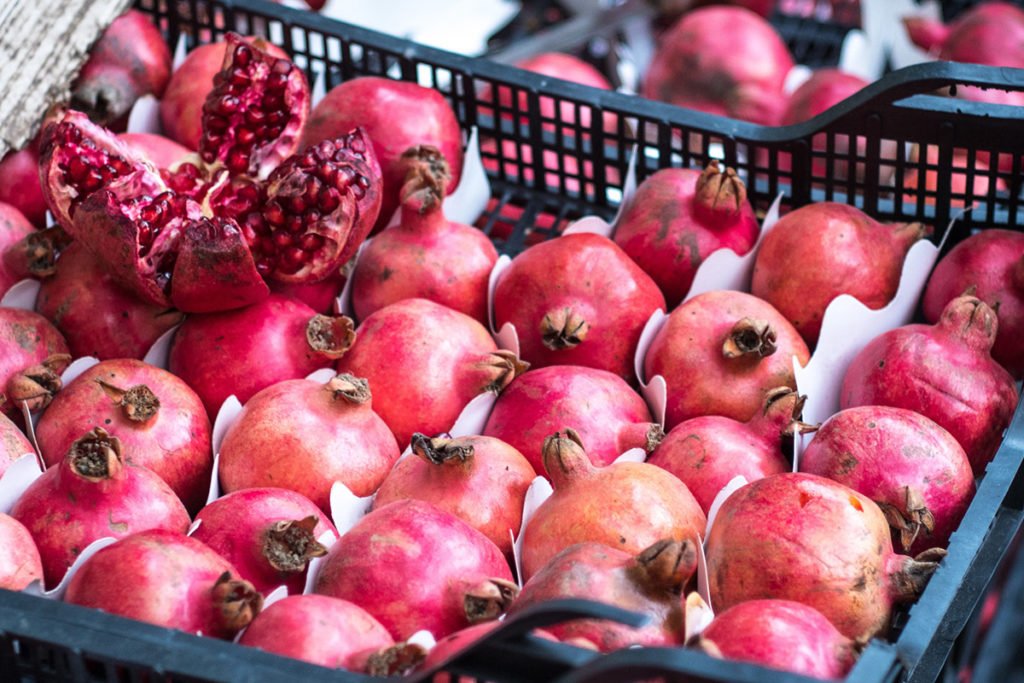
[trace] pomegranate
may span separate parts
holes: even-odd
[[[728,248],[740,255],[747,254],[756,242],[760,229],[754,210],[746,198],[746,188],[733,169],[720,169],[717,160],[712,160],[704,171],[672,168],[660,170],[642,182],[617,222],[614,240],[659,286],[670,308],[674,308],[687,296],[698,268],[705,258],[718,249]]]
[[[937,548],[915,559],[893,552],[885,516],[869,498],[828,479],[805,473],[781,473],[757,480],[733,493],[722,505],[705,545],[710,593],[714,607],[721,611],[746,601],[767,598],[795,600],[819,610],[845,637],[864,641],[886,628],[894,605],[914,601],[946,552]]]
[[[421,647],[402,644],[397,646],[385,627],[365,610],[354,603],[326,596],[310,594],[289,596],[269,606],[256,617],[241,637],[240,644],[331,668],[366,673],[379,676],[396,675],[410,669],[422,660],[425,654]]]
[[[35,450],[25,435],[14,422],[4,415],[0,413],[0,478],[2,478],[8,466],[26,454],[34,454]]]
[[[189,316],[177,332],[171,346],[168,363],[170,371],[182,378],[200,397],[210,416],[214,417],[227,397],[234,394],[243,404],[263,388],[287,379],[298,379],[329,365],[349,348],[355,339],[352,320],[342,316],[335,318],[319,314],[305,304],[282,295],[273,294],[266,299],[249,307],[233,311]]]
[[[990,154],[984,153],[969,155],[964,149],[954,149],[950,165],[952,169],[949,186],[950,197],[949,204],[954,207],[962,207],[988,195],[992,184],[991,171],[989,164]],[[921,146],[914,146],[910,156],[910,162],[904,172],[903,179],[903,186],[908,195],[907,200],[914,202],[919,194],[930,193],[924,195],[924,202],[929,205],[935,205],[939,181],[939,171],[919,166],[921,154]],[[939,165],[939,152],[937,147],[929,146],[925,155],[928,164],[934,167]],[[1006,190],[1006,183],[1000,178],[995,178],[995,190]],[[970,172],[971,182],[967,183]]]
[[[1016,231],[996,229],[986,229],[957,244],[938,264],[929,279],[922,303],[924,316],[928,322],[935,323],[940,319],[942,310],[947,304],[969,288],[974,287],[974,294],[997,311],[998,329],[991,353],[993,357],[1018,380],[1024,375],[1024,349],[1019,342],[1024,334],[1024,235]]]
[[[464,314],[428,300],[417,298],[402,300],[378,310],[363,321],[357,330],[357,341],[338,363],[339,371],[366,378],[380,398],[375,409],[394,434],[401,449],[409,444],[413,433],[418,432],[434,435],[446,432],[455,422],[465,405],[477,395],[486,391],[499,392],[527,367],[510,352],[499,350],[486,328],[477,321]]]
[[[803,366],[807,363],[810,355],[806,345],[795,328],[767,302],[745,293],[733,291],[713,291],[696,296],[675,309],[652,342],[645,357],[645,371],[648,378],[661,374],[667,382],[666,425],[670,429],[687,419],[707,415],[717,415],[747,422],[762,408],[767,390],[783,386],[795,389],[793,357]]]
[[[39,445],[48,465],[59,463],[80,435],[95,425],[101,425],[121,442],[127,465],[147,468],[163,479],[191,510],[197,510],[206,498],[212,469],[211,426],[199,398],[181,379],[166,371],[134,359],[105,360],[85,371],[61,391],[39,421],[36,430]]]
[[[6,400],[0,402],[3,415],[12,418],[21,415],[22,403],[26,403],[31,411],[44,409],[61,386],[60,374],[71,361],[66,341],[57,329],[43,317],[33,312],[20,309],[0,307],[0,393]]]
[[[702,416],[685,420],[672,429],[651,455],[647,462],[662,468],[676,476],[688,487],[706,515],[718,493],[736,476],[742,476],[751,481],[792,469],[782,453],[783,438],[813,428],[799,421],[805,397],[800,396],[788,387],[780,387],[766,392],[763,409],[746,422],[719,416]]]
[[[342,373],[325,384],[303,379],[283,381],[262,390],[246,403],[243,412],[225,435],[220,454],[220,482],[227,492],[254,487],[277,486],[302,493],[323,510],[330,510],[330,488],[335,481],[343,482],[356,496],[369,496],[378,488],[400,455],[399,448],[386,424],[372,408],[370,390],[366,380]]]
[[[12,151],[0,161],[0,202],[10,204],[22,212],[27,219],[38,228],[45,228],[47,207],[39,177],[39,159],[37,149],[34,142],[20,151]]]
[[[403,500],[374,510],[361,520],[332,547],[317,577],[314,592],[348,600],[360,606],[380,621],[396,639],[403,639],[420,630],[428,630],[438,639],[472,623],[497,618],[518,593],[508,565],[501,551],[482,534],[457,518],[423,501]]]
[[[270,282],[271,291],[302,303],[319,313],[330,314],[335,311],[335,301],[343,289],[347,278],[344,269],[340,269],[337,273],[330,275],[327,279],[313,283],[292,283]]]
[[[695,541],[662,539],[634,555],[634,551],[593,542],[576,543],[556,554],[528,580],[508,611],[510,615],[533,605],[556,599],[577,598],[599,601],[649,616],[649,625],[636,628],[603,620],[577,619],[547,628],[558,639],[582,638],[596,645],[598,650],[605,652],[636,645],[653,646],[678,646],[683,642],[683,588],[696,570],[697,560]]]
[[[665,299],[655,282],[647,275],[610,239],[591,233],[568,234],[534,246],[515,258],[497,282],[493,299],[495,325],[499,328],[508,322],[514,324],[518,333],[522,358],[535,367],[554,365],[580,365],[614,372],[628,381],[634,377],[633,363],[640,334],[655,309],[665,309]]]
[[[38,260],[34,249],[27,249],[29,239],[34,235],[40,234],[18,209],[11,205],[0,201],[0,298],[4,295],[8,289],[19,281],[32,275],[32,263]],[[39,255],[44,257],[43,268],[52,267],[53,253],[44,249]]]
[[[753,600],[738,604],[719,614],[701,634],[698,646],[707,653],[733,660],[749,662],[820,679],[840,679],[846,676],[858,656],[860,647],[841,633],[820,612],[806,605],[788,600]]]
[[[34,581],[43,582],[43,569],[39,553],[29,531],[17,520],[6,514],[0,512],[0,589],[7,590],[20,591]]]
[[[811,346],[817,342],[825,309],[832,300],[841,294],[851,295],[870,309],[881,309],[892,299],[898,288],[904,259],[909,249],[929,231],[919,223],[896,225],[880,224],[853,206],[831,202],[823,202],[806,206],[786,214],[766,236],[758,252],[752,278],[751,293],[773,305],[801,334]]]
[[[737,7],[706,7],[687,12],[661,37],[661,44],[654,56],[643,83],[642,96],[676,105],[766,125],[777,125],[785,106],[784,81],[794,62],[783,40],[767,21],[748,9]]]
[[[171,76],[171,57],[170,50],[160,31],[144,13],[130,9],[112,22],[90,50],[88,61],[84,64],[72,89],[71,103],[74,108],[84,112],[93,120],[104,125],[123,124],[136,100],[143,95],[152,95],[158,99],[162,96]]]
[[[134,534],[100,550],[81,566],[69,583],[65,597],[66,602],[104,610],[113,614],[157,625],[229,640],[251,622],[262,606],[262,596],[247,582],[231,578],[236,573],[231,564],[199,541],[181,534],[164,530],[151,530]]]
[[[28,487],[11,510],[11,515],[30,531],[41,556],[46,584],[55,587],[81,552],[92,542],[104,537],[123,538],[133,533],[150,529],[161,529],[183,533],[188,529],[190,518],[184,506],[167,484],[147,468],[126,464],[120,440],[97,427],[74,442],[61,462],[45,472]]]
[[[573,55],[555,52],[549,52],[536,55],[517,62],[515,66],[524,70],[603,90],[613,90],[612,85],[604,75],[592,65]],[[552,98],[541,96],[540,101],[540,114],[547,129],[553,127],[545,121],[552,120],[574,126],[578,118],[580,128],[587,129],[591,127],[592,110],[589,106],[576,104],[568,101],[560,102],[556,116],[556,104]],[[612,132],[616,130],[617,117],[614,113],[606,112],[603,116],[602,125],[605,131]],[[499,89],[499,105],[506,109],[511,107],[511,96],[507,89]],[[529,111],[528,95],[524,92],[519,92],[517,110],[524,113]],[[571,136],[573,129],[566,127],[565,132]]]
[[[151,163],[159,169],[169,169],[182,162],[191,154],[191,150],[176,142],[161,135],[149,133],[123,133],[117,136],[121,141],[125,143],[134,154],[148,159]]]
[[[990,351],[995,340],[998,325],[995,312],[977,297],[965,295],[948,302],[935,325],[908,325],[879,335],[860,351],[848,368],[841,388],[840,403],[842,408],[866,405],[883,405],[910,409],[931,419],[950,433],[965,451],[975,475],[980,476],[998,448],[1018,401],[1017,389],[1011,375],[991,358]]]
[[[256,590],[265,595],[281,585],[287,586],[290,595],[301,594],[305,585],[308,562],[313,558],[325,555],[328,549],[316,540],[329,531],[337,538],[338,533],[331,521],[312,501],[298,493],[281,488],[251,488],[230,493],[206,505],[195,517],[201,523],[191,535],[220,554],[237,568],[242,578],[252,583]]]
[[[542,454],[545,438],[554,432],[569,427],[574,429],[585,446],[588,456],[596,466],[607,465],[624,452],[632,448],[641,448],[651,453],[664,436],[662,427],[654,422],[646,402],[623,379],[609,372],[577,366],[550,366],[529,372],[515,380],[499,397],[483,430],[485,435],[496,437],[511,445],[526,457],[537,473],[543,473]]]
[[[82,244],[75,242],[62,252],[56,267],[56,274],[42,282],[36,304],[37,311],[53,323],[64,335],[73,357],[92,356],[103,360],[118,358],[143,358],[155,341],[165,332],[181,322],[184,316],[180,312],[141,302],[119,286],[102,266]]]
[[[401,191],[402,215],[400,224],[377,235],[361,253],[352,275],[352,306],[357,318],[363,319],[381,308],[406,298],[422,297],[469,315],[482,323],[487,321],[489,275],[498,257],[495,247],[483,233],[475,228],[446,220],[442,205],[450,175],[447,163],[438,149],[427,146],[416,146],[401,156],[408,173]]]
[[[413,457],[402,459],[385,478],[375,496],[373,507],[382,507],[394,501],[409,498],[424,500],[458,517],[486,536],[510,558],[512,549],[511,531],[518,533],[522,520],[523,505],[527,490],[535,477],[534,468],[526,458],[513,447],[496,438],[485,436],[470,436],[455,438],[432,438],[416,432],[411,441]]]
[[[458,186],[463,165],[462,134],[454,112],[441,93],[414,83],[395,81],[386,78],[365,76],[342,83],[331,90],[312,112],[303,135],[304,144],[314,144],[326,139],[331,139],[357,126],[362,127],[371,141],[383,174],[383,199],[375,230],[385,227],[399,205],[401,189],[405,181],[406,173],[400,156],[412,146],[429,145],[438,149],[448,163],[451,179],[446,191],[450,193]]]
[[[639,552],[659,539],[695,540],[705,531],[706,516],[693,496],[679,479],[662,469],[645,463],[625,462],[596,468],[591,462],[574,430],[568,429],[548,437],[544,445],[544,466],[554,492],[536,511],[523,532],[522,563],[524,577],[528,580],[566,546],[587,541],[602,543],[632,554]]]
[[[847,486],[872,499],[881,509],[893,530],[894,541],[905,553],[918,554],[932,547],[946,547],[950,536],[962,519],[975,492],[974,480],[970,464],[964,451],[948,432],[928,418],[906,409],[874,405],[851,408],[837,413],[824,423],[800,458],[801,471],[823,476]]]

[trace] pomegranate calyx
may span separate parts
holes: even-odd
[[[474,456],[474,446],[466,439],[456,439],[439,437],[431,438],[419,432],[413,434],[411,441],[412,453],[432,464],[441,465],[450,462],[466,462]]]
[[[114,401],[117,406],[121,407],[126,418],[133,422],[146,422],[156,415],[160,406],[160,401],[147,385],[136,385],[125,390],[108,383],[97,377],[94,381],[99,385],[110,399]]]
[[[417,145],[406,150],[401,157],[401,166],[405,170],[404,183],[401,189],[400,196],[403,207],[416,211],[421,215],[434,210],[440,206],[446,194],[451,178],[450,170],[446,160],[440,150],[431,145]]]
[[[35,412],[46,408],[52,400],[54,395],[63,387],[60,374],[72,360],[71,356],[67,354],[53,354],[41,363],[31,366],[10,378],[5,395],[7,399],[15,405],[26,404],[30,411]]]
[[[3,254],[3,262],[9,271],[20,279],[32,277],[37,279],[50,277],[56,273],[56,255],[59,249],[66,245],[68,241],[66,233],[59,226],[45,230],[31,233],[6,249]]]
[[[546,313],[541,323],[541,333],[544,346],[553,351],[576,347],[585,340],[589,327],[585,319],[568,306]]]
[[[479,365],[490,373],[490,379],[481,390],[499,393],[517,377],[525,373],[530,367],[529,363],[517,357],[515,353],[507,350],[500,350],[489,353],[487,359]]]
[[[630,576],[645,590],[651,592],[669,591],[675,593],[681,593],[683,586],[693,575],[696,570],[697,556],[694,542],[689,539],[680,540],[670,539],[662,539],[642,551],[635,559],[635,563],[629,567]]]
[[[747,193],[745,185],[732,168],[720,169],[718,160],[712,160],[699,177],[696,184],[695,205],[711,213],[729,215],[739,214],[746,201]]]
[[[993,347],[998,329],[998,320],[994,309],[972,294],[965,294],[947,303],[935,327],[947,334],[960,339],[970,347],[987,352]]]
[[[426,657],[427,653],[425,649],[418,645],[403,642],[384,648],[370,655],[367,661],[365,671],[368,675],[381,677],[390,676],[402,676],[414,670]]]
[[[310,560],[327,555],[328,549],[316,540],[314,533],[319,520],[316,516],[312,515],[301,520],[282,520],[274,523],[268,527],[264,535],[262,550],[263,555],[274,569],[281,572],[298,572],[305,571]]]
[[[101,428],[97,427],[74,442],[69,450],[68,457],[72,472],[84,479],[93,483],[117,478],[123,466],[121,441],[116,437],[112,436]]]
[[[542,456],[543,465],[554,489],[558,489],[593,471],[595,467],[587,455],[577,432],[571,428],[567,428],[564,432],[558,432],[546,438],[543,445]]]
[[[807,395],[801,395],[788,386],[781,386],[768,390],[765,394],[765,398],[763,410],[760,416],[751,421],[754,428],[763,427],[760,431],[766,436],[782,436],[791,437],[797,434],[811,433],[817,431],[821,425],[802,422],[802,411],[807,399]],[[780,423],[783,427],[779,430]]]
[[[306,329],[306,340],[311,349],[329,359],[336,359],[342,357],[356,341],[355,325],[353,320],[346,316],[333,317],[317,313],[308,323]]]
[[[923,529],[928,536],[933,533],[935,526],[935,519],[922,496],[917,490],[911,487],[904,487],[905,497],[902,507],[884,502],[876,501],[886,518],[890,526],[899,533],[902,549],[907,552]]]
[[[723,356],[727,359],[746,357],[753,357],[762,358],[772,355],[776,350],[776,332],[767,321],[744,317],[737,322],[726,337],[722,349]]]
[[[467,591],[464,597],[464,609],[467,620],[472,624],[495,619],[505,612],[519,593],[519,587],[514,583],[503,579],[493,578],[487,580]]]
[[[924,590],[928,582],[948,552],[940,547],[927,550],[913,558],[894,554],[890,561],[899,562],[899,566],[890,575],[892,597],[897,602],[911,602],[917,599]]]
[[[211,591],[212,599],[219,609],[221,623],[225,630],[232,632],[237,632],[246,627],[261,611],[263,604],[263,597],[250,582],[239,579],[232,579],[230,572],[225,571],[217,580]]]
[[[645,437],[644,447],[645,453],[651,454],[664,439],[666,435],[664,428],[659,423],[652,423],[647,426]]]
[[[370,401],[372,397],[368,381],[363,378],[359,378],[347,373],[343,373],[332,378],[325,386],[333,395],[334,400],[341,400],[348,404],[360,404]]]

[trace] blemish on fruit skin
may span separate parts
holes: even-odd
[[[853,496],[849,496],[849,500],[852,507],[861,512],[863,512],[863,507],[859,499]]]
[[[810,495],[806,493],[801,491],[799,495],[799,504],[801,508],[805,507],[809,503],[811,499]]]

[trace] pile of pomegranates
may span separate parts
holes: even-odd
[[[677,646],[819,677],[844,676],[867,640],[888,635],[896,611],[919,596],[942,559],[1017,406],[1024,321],[1024,242],[1017,233],[988,229],[956,246],[939,264],[923,298],[924,322],[886,331],[862,348],[841,379],[841,410],[820,425],[804,423],[796,367],[829,350],[818,342],[826,307],[844,293],[877,310],[894,299],[907,251],[929,231],[923,225],[884,225],[851,206],[823,202],[791,210],[765,237],[739,174],[714,162],[705,169],[665,169],[643,182],[609,237],[575,233],[532,246],[504,266],[479,230],[446,219],[443,205],[462,175],[464,134],[448,101],[434,90],[381,78],[355,78],[337,87],[314,108],[305,74],[277,46],[237,34],[195,50],[177,71],[143,30],[139,48],[112,37],[81,75],[74,98],[90,110],[59,109],[45,122],[28,176],[0,181],[32,184],[57,225],[41,231],[33,208],[0,203],[0,290],[28,277],[42,280],[35,311],[0,305],[0,500],[17,493],[12,509],[0,512],[0,589],[55,588],[71,603],[342,669],[389,676],[436,665],[486,634],[502,616],[562,597],[595,599],[649,616],[646,627],[583,618],[552,627],[544,637],[604,652],[632,646]],[[751,291],[690,292],[698,268],[715,251],[728,248],[753,260]],[[775,93],[790,56],[765,38],[772,62],[758,88],[742,86],[729,113],[773,122],[782,111]],[[98,121],[116,126],[132,99],[157,95],[166,138],[118,136]],[[700,585],[718,616],[694,639],[683,606]],[[675,66],[657,61],[647,88],[670,98],[683,58]],[[23,457],[47,466],[29,485],[2,476]],[[353,317],[341,315],[340,293],[350,271]],[[708,8],[689,15],[697,26],[729,21]],[[757,32],[761,20],[745,10],[736,32]],[[801,433],[808,442],[794,472],[791,441]],[[653,376],[662,376],[666,395],[652,399]],[[429,656],[419,631],[442,641]],[[658,330],[644,329],[659,309],[667,318]],[[514,327],[516,344],[488,326]],[[132,52],[134,61],[118,68],[117,52]],[[551,106],[548,117],[577,115]],[[708,111],[722,108],[690,93]]]

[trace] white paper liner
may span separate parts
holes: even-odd
[[[169,368],[169,358],[170,348],[176,333],[181,324],[179,323],[166,331],[156,340],[146,353],[143,359],[143,362],[165,370]]]
[[[0,513],[9,514],[15,503],[34,481],[43,473],[40,468],[39,461],[35,453],[26,453],[8,466],[0,480]]]
[[[136,100],[129,113],[126,133],[139,133],[162,134],[162,130],[160,118],[160,102],[152,95],[144,95]]]
[[[100,363],[100,359],[90,356],[75,359],[64,371],[61,375],[62,386],[66,387],[68,385],[76,379],[87,370]]]
[[[784,81],[783,92],[788,96],[794,92],[813,75],[814,70],[809,67],[802,65],[796,65],[789,70]]]
[[[34,582],[24,591],[43,598],[57,600],[63,600],[65,594],[70,581],[84,563],[100,550],[116,542],[117,539],[110,537],[103,537],[92,542],[81,552],[57,586],[49,591],[42,590],[38,582]]]
[[[698,593],[694,592],[686,596],[684,604],[684,644],[688,644],[705,630],[714,618],[713,610]]]
[[[721,507],[725,502],[728,497],[741,488],[749,483],[747,479],[742,475],[738,475],[730,480],[716,495],[711,504],[708,511],[706,528],[705,529],[705,537],[709,536],[714,522]]]
[[[411,635],[405,642],[410,645],[417,645],[424,649],[427,653],[436,646],[436,640],[433,634],[427,630],[420,630]]]
[[[374,495],[363,497],[356,496],[343,482],[335,481],[330,492],[330,504],[332,520],[339,534],[344,535],[369,512],[373,503]]]
[[[39,281],[32,279],[24,279],[11,286],[0,300],[0,306],[7,308],[12,308],[31,311],[35,311],[36,302],[41,285]]]
[[[696,545],[697,561],[697,574],[698,592],[700,596],[707,605],[709,609],[713,609],[713,605],[710,596],[708,577],[708,570],[705,552],[705,547],[706,539],[698,535],[698,541]]]
[[[319,571],[322,563],[326,560],[326,556],[311,558],[307,566],[306,580],[303,592],[304,595],[312,594]],[[316,540],[330,550],[339,538],[332,532],[329,531],[322,534]]]
[[[314,109],[327,94],[325,70],[321,69],[317,73],[316,77],[311,85],[311,110]]]

